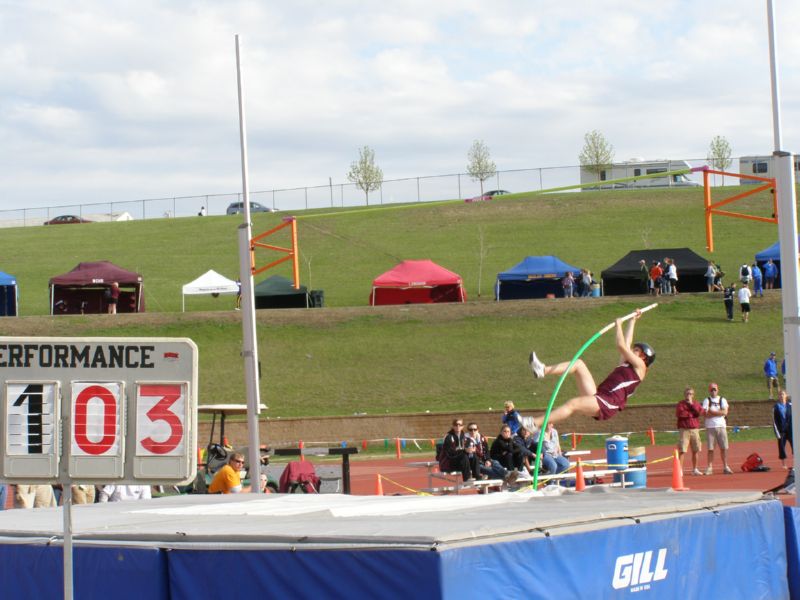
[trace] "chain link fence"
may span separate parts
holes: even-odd
[[[384,205],[400,203],[426,202],[472,198],[481,195],[481,185],[465,173],[447,175],[424,176],[383,181],[379,189],[370,193],[368,203],[364,192],[351,183],[331,183],[327,185],[250,192],[251,201],[281,212],[301,210]],[[225,215],[229,204],[242,201],[242,193],[230,193],[51,206],[47,207],[0,210],[0,227],[38,226],[59,215],[73,215],[93,221],[132,220],[197,216],[204,207],[206,215]],[[581,184],[581,170],[579,166],[564,166],[498,171],[483,184],[483,192],[499,189],[515,192],[539,191]],[[691,167],[698,167],[708,164],[707,158],[654,161],[647,162],[669,164],[675,169],[685,164]],[[634,177],[636,167],[633,163],[615,163],[613,177]],[[714,176],[713,185],[739,185],[739,179]],[[738,172],[741,159],[733,157],[727,170]],[[691,182],[702,185],[702,173],[686,175]],[[751,157],[743,157],[741,163],[749,168]],[[771,162],[771,156],[763,159]]]

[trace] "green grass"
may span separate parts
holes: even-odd
[[[355,210],[298,212],[302,283],[325,291],[327,309],[306,311],[258,311],[258,336],[263,375],[260,392],[273,417],[499,409],[507,398],[524,407],[544,407],[553,383],[532,381],[525,357],[535,347],[546,361],[567,359],[600,327],[648,301],[642,297],[540,301],[491,302],[494,276],[529,255],[554,254],[572,264],[600,272],[632,249],[687,246],[707,257],[700,190],[637,190],[525,196],[477,204],[447,203]],[[3,230],[0,251],[6,259],[0,268],[19,277],[22,315],[45,315],[48,310],[47,280],[82,261],[107,259],[144,275],[147,315],[60,317],[27,317],[1,320],[3,335],[120,336],[188,336],[200,347],[200,402],[242,402],[244,397],[240,314],[232,311],[233,297],[186,299],[190,312],[179,315],[181,286],[211,268],[232,278],[237,275],[237,218],[223,216]],[[678,295],[642,319],[636,334],[655,346],[659,359],[636,397],[637,403],[674,402],[686,384],[704,387],[709,378],[718,380],[733,401],[764,397],[761,365],[768,352],[782,346],[780,299],[777,293],[755,302],[751,324],[726,323],[720,295]],[[463,276],[471,302],[466,305],[366,307],[372,279],[402,259],[430,258]],[[730,271],[776,240],[775,226],[749,221],[715,218],[715,259]],[[611,333],[589,348],[584,358],[599,379],[616,363]],[[478,302],[479,231],[489,247],[483,270],[482,298]],[[276,215],[257,214],[255,234],[280,222]],[[749,212],[764,214],[772,211],[766,196],[749,202]],[[575,389],[569,381],[560,394],[563,400]],[[290,267],[283,265],[274,271],[288,276]],[[273,259],[259,253],[261,265]]]

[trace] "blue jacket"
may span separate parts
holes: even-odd
[[[765,362],[763,367],[764,373],[766,377],[773,377],[777,378],[778,374],[776,359],[772,358],[768,358]]]
[[[522,418],[519,412],[515,409],[508,413],[504,413],[502,416],[502,421],[503,425],[507,425],[511,429],[512,435],[515,435],[518,431],[522,424]]]
[[[785,409],[781,408],[781,403],[779,402],[775,404],[773,412],[773,425],[776,438],[781,438],[783,434],[791,434],[792,426],[792,413],[791,402],[786,402]]]

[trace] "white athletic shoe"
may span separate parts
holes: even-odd
[[[538,358],[535,352],[531,352],[529,359],[529,364],[534,377],[539,378],[543,378],[545,375],[545,365]]]
[[[704,474],[708,476],[712,475],[713,473],[713,468],[710,466],[708,466],[705,471]]]
[[[692,475],[697,476],[701,476],[702,474],[702,473],[699,469],[695,468],[692,473]]]

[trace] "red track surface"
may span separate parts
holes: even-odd
[[[781,466],[777,456],[777,443],[770,441],[735,442],[729,450],[729,463],[734,472],[731,476],[723,474],[719,451],[715,451],[714,474],[710,476],[691,476],[690,456],[685,456],[684,485],[692,490],[748,490],[765,491],[783,483],[787,473]],[[429,486],[426,468],[408,467],[408,463],[434,460],[432,454],[399,459],[379,459],[357,460],[351,462],[351,480],[352,494],[367,495],[375,494],[378,473],[382,476],[382,487],[385,495],[406,494]],[[647,446],[646,451],[648,463],[647,472],[647,488],[667,488],[672,486],[672,446]],[[771,471],[766,472],[741,472],[740,466],[751,452],[758,452]],[[796,496],[791,495],[778,496],[785,505],[796,505]],[[588,458],[605,459],[605,449],[594,449]],[[698,462],[702,472],[706,466],[706,451],[704,447]],[[445,483],[435,478],[434,485],[441,486]],[[791,458],[787,462],[791,465]]]

